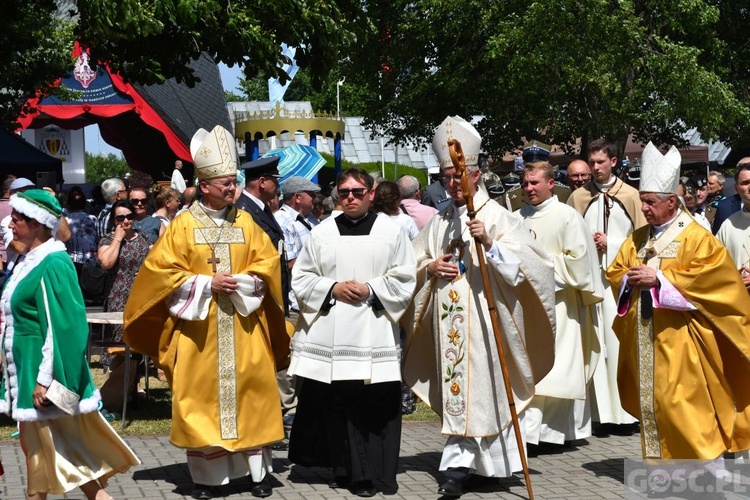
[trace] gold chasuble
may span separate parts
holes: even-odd
[[[154,246],[137,275],[124,315],[125,321],[124,340],[136,351],[157,358],[169,381],[173,393],[171,443],[186,448],[217,446],[232,451],[258,447],[281,440],[284,436],[275,371],[288,363],[289,339],[285,327],[281,291],[279,254],[269,238],[248,213],[229,205],[225,221],[219,227],[196,202],[191,208],[172,221]],[[233,274],[253,274],[267,284],[267,291],[260,308],[244,317],[237,313],[229,296],[213,294],[205,320],[187,321],[170,316],[168,308],[174,291],[194,275],[212,276],[221,271]]]
[[[672,223],[656,240],[650,238],[651,225],[637,230],[625,241],[607,273],[616,297],[630,267],[645,264],[660,271],[694,310],[675,310],[641,304],[641,288],[634,290],[628,304],[626,296],[620,300],[620,315],[616,318],[613,327],[620,341],[618,384],[622,406],[642,423],[643,458],[682,459],[715,459],[727,451],[734,452],[750,449],[750,299],[732,260],[720,242],[683,211]]]

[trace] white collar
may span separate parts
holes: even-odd
[[[680,214],[680,211],[678,210],[674,217],[667,222],[661,225],[656,226],[652,224],[653,235],[654,238],[658,238],[675,220]]]
[[[251,199],[259,208],[264,209],[265,209],[265,203],[261,200],[252,194],[245,190],[244,193],[247,197]]]
[[[556,195],[553,194],[550,198],[536,205],[529,205],[536,211],[541,211],[552,205],[557,198]]]

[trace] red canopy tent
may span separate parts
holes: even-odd
[[[59,83],[75,93],[75,99],[63,100],[55,96],[31,99],[28,103],[34,111],[18,118],[22,128],[39,128],[52,124],[67,129],[78,129],[91,124],[98,124],[104,141],[122,151],[125,159],[131,168],[151,174],[156,181],[167,177],[172,171],[174,160],[181,159],[185,165],[184,175],[192,176],[192,159],[189,148],[190,139],[199,128],[211,129],[218,124],[231,129],[223,88],[215,62],[206,53],[190,65],[200,80],[192,89],[169,79],[164,84],[147,86],[126,82],[121,75],[111,72],[105,64],[97,64],[90,59],[90,54],[76,43],[73,52],[76,61],[73,73],[60,79]]]

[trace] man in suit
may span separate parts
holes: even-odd
[[[280,254],[281,260],[282,287],[285,315],[292,323],[296,322],[296,312],[291,310],[289,301],[290,283],[290,272],[284,247],[284,239],[283,232],[267,203],[274,199],[279,189],[277,166],[280,157],[269,157],[245,163],[241,167],[245,173],[246,183],[245,188],[236,203],[237,207],[250,213],[254,220],[268,235]],[[297,404],[293,379],[287,375],[287,370],[281,370],[277,375],[285,428],[288,432],[292,423]]]
[[[713,234],[717,234],[721,226],[726,219],[734,213],[738,211],[742,208],[742,201],[739,194],[737,193],[722,200],[718,203],[712,226],[712,230]],[[738,163],[735,172],[735,189],[737,189],[736,185],[739,174],[741,171],[750,169],[750,157],[743,157]]]
[[[279,187],[277,167],[280,157],[269,157],[245,163],[241,167],[245,173],[246,183],[245,188],[235,203],[237,207],[250,213],[256,223],[266,232],[281,255],[282,265],[282,285],[285,302],[285,314],[289,312],[288,298],[289,284],[289,274],[285,255],[283,251],[283,233],[267,204],[273,199]]]
[[[422,204],[436,208],[439,212],[450,203],[450,197],[444,182],[442,172],[442,166],[439,177],[437,181],[430,184],[425,188],[421,195],[420,200]]]

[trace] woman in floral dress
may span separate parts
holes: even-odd
[[[134,230],[135,210],[132,204],[124,199],[114,203],[110,215],[114,230],[102,238],[99,243],[98,258],[102,268],[109,269],[114,278],[113,283],[104,306],[104,312],[123,312],[136,275],[150,248],[150,242],[144,235]],[[101,353],[101,362],[103,366],[111,375],[105,387],[122,388],[122,381],[112,380],[112,373],[124,362],[124,353],[112,357],[106,348]],[[109,393],[104,386],[102,392],[102,398],[106,409],[112,411],[119,408],[122,399],[115,394],[109,398]],[[122,325],[114,325],[113,330],[112,341],[119,342],[122,338]],[[136,372],[131,369],[131,375]]]

